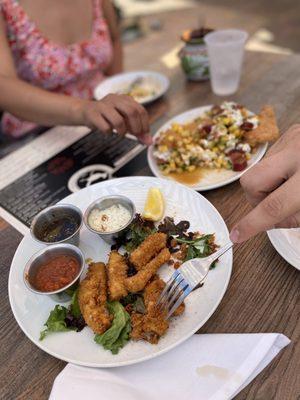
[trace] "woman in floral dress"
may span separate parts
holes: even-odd
[[[150,142],[147,112],[129,96],[110,95],[99,101],[93,101],[93,88],[107,76],[122,71],[122,49],[114,9],[110,0],[0,0],[0,109],[4,111],[1,122],[1,132],[18,138],[31,130],[37,125],[49,126],[58,125],[85,125],[98,128],[102,132],[106,133],[116,129],[121,135],[129,131],[146,143]]]

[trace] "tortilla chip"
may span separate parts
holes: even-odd
[[[254,145],[271,141],[276,141],[279,137],[279,131],[276,120],[275,113],[273,107],[269,105],[265,105],[261,110],[260,114],[258,115],[260,123],[257,128],[251,131],[245,133],[244,136],[246,140],[249,144]]]

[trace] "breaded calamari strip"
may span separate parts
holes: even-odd
[[[109,313],[106,306],[107,296],[107,281],[105,264],[100,262],[98,263],[92,263],[89,267],[87,274],[80,284],[78,292],[78,300],[81,312],[86,323],[95,333],[101,334],[107,330],[110,326],[112,321],[112,317]]]
[[[141,245],[136,248],[130,255],[130,261],[138,271],[145,265],[163,249],[166,245],[167,239],[167,235],[164,233],[155,233],[150,235],[143,241]]]
[[[127,289],[126,289],[124,281],[127,276],[127,265],[124,257],[116,251],[112,251],[110,254],[109,259],[107,266],[108,283],[109,295],[110,300],[118,300],[123,297],[125,297],[128,293]]]
[[[143,293],[144,301],[148,314],[153,315],[157,314],[157,310],[156,305],[161,293],[163,290],[166,284],[164,281],[157,276],[155,276],[146,286]],[[185,310],[185,306],[184,301],[177,309],[173,314],[172,316],[177,316],[181,315],[184,311]]]
[[[166,313],[161,311],[157,305],[157,301],[162,291],[165,286],[165,282],[161,280],[158,276],[156,276],[147,284],[143,293],[144,301],[147,312],[145,315],[139,314],[133,314],[131,317],[132,327],[131,338],[134,340],[139,340],[143,339],[151,343],[157,343],[160,336],[164,335],[170,325],[166,319]]]
[[[155,275],[151,281],[146,286],[144,290],[143,295],[144,303],[148,313],[150,313],[157,307],[155,307],[161,293],[166,285],[165,282],[156,275]]]
[[[158,343],[160,337],[164,335],[168,329],[169,325],[169,322],[166,318],[166,311],[162,310],[157,306],[157,302],[161,293],[165,287],[166,283],[157,276],[154,276],[150,282],[146,286],[143,293],[144,302],[146,309],[146,314],[132,313],[131,316],[131,320],[132,330],[130,336],[133,340],[145,340],[153,344]],[[183,302],[173,315],[173,316],[177,316],[183,313],[185,306]]]
[[[141,268],[134,276],[126,278],[125,283],[126,287],[129,292],[135,293],[143,290],[149,281],[156,273],[160,267],[162,265],[170,259],[170,253],[168,249],[164,248],[159,254],[148,263]]]

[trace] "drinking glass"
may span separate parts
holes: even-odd
[[[210,72],[212,89],[215,94],[222,96],[226,96],[234,93],[238,90],[243,59],[244,46],[248,36],[247,32],[241,30],[229,29],[224,30],[220,30],[212,32],[206,35],[204,39],[207,47],[210,65]]]

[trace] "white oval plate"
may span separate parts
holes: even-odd
[[[269,238],[273,246],[277,251],[286,261],[300,271],[300,228],[295,229],[274,229],[267,232]]]
[[[47,353],[62,360],[76,364],[93,367],[114,367],[137,363],[160,355],[180,344],[198,330],[209,318],[214,312],[224,295],[230,278],[232,267],[232,251],[227,252],[220,260],[216,268],[210,271],[203,287],[192,293],[186,300],[186,309],[183,315],[171,321],[167,334],[155,345],[140,341],[136,342],[130,341],[117,355],[113,355],[94,342],[92,330],[87,327],[79,333],[73,332],[66,332],[50,334],[44,341],[39,341],[39,334],[55,303],[49,296],[33,294],[25,286],[23,280],[23,273],[24,265],[31,255],[44,246],[37,243],[27,234],[18,247],[11,266],[8,285],[10,302],[13,313],[19,325],[30,340]],[[178,221],[183,219],[191,221],[191,230],[200,230],[206,233],[216,233],[217,243],[221,244],[225,242],[228,237],[228,231],[224,221],[218,212],[211,203],[198,193],[175,182],[148,177],[131,177],[112,180],[93,185],[67,197],[62,201],[76,205],[83,211],[97,198],[110,194],[121,194],[127,196],[134,201],[138,213],[142,211],[149,187],[158,187],[162,189],[166,202],[166,208],[165,215],[172,216]],[[83,227],[80,238],[80,247],[86,258],[91,258],[95,261],[102,261],[106,262],[110,247],[97,236]],[[159,272],[163,279],[167,279],[174,270],[171,266],[164,265]]]
[[[199,191],[205,191],[215,189],[231,183],[237,180],[250,168],[260,160],[262,159],[268,147],[267,143],[258,147],[257,151],[248,162],[248,166],[244,171],[238,172],[227,170],[212,170],[205,174],[205,175],[198,183],[191,185],[185,185]],[[173,123],[177,123],[182,124],[190,122],[203,114],[210,109],[211,105],[210,105],[192,109],[174,117],[167,122],[158,130],[154,136],[154,140],[159,137],[160,133],[170,128]],[[172,180],[173,179],[164,175],[157,165],[154,155],[154,147],[153,145],[148,148],[147,156],[148,163],[153,174],[160,178]]]
[[[111,93],[117,93],[121,92],[127,88],[134,80],[140,77],[143,78],[144,83],[155,90],[155,94],[145,97],[137,101],[144,105],[145,105],[156,100],[162,96],[166,93],[169,87],[169,79],[164,75],[156,72],[148,71],[135,71],[131,72],[118,74],[106,79],[97,86],[94,90],[94,96],[96,100],[100,100],[107,95]]]

